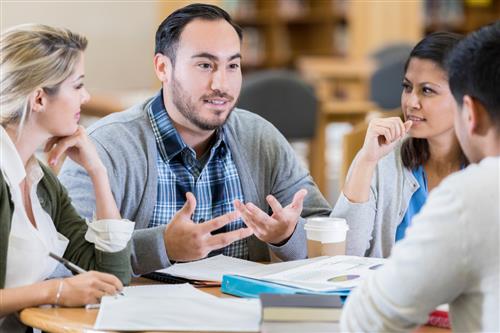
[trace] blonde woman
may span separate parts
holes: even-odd
[[[0,40],[1,72],[0,123],[0,277],[0,331],[17,332],[26,330],[17,319],[16,311],[41,304],[54,304],[64,306],[80,306],[84,304],[98,302],[104,294],[116,294],[129,280],[131,275],[129,242],[134,223],[122,220],[110,189],[106,170],[82,127],[78,125],[81,105],[90,99],[84,85],[84,64],[83,55],[87,42],[85,38],[68,30],[39,25],[25,25],[15,27],[3,32]],[[74,210],[64,188],[46,166],[37,161],[33,153],[44,144],[51,164],[56,164],[64,153],[85,168],[92,179],[97,200],[96,221],[88,224]],[[49,251],[62,256],[85,269],[90,271],[73,277],[48,255]]]

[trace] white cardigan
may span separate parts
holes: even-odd
[[[480,164],[471,165],[464,170],[448,177],[430,193],[426,204],[408,229],[406,237],[396,244],[388,262],[371,276],[349,297],[344,309],[341,321],[342,331],[360,332],[365,331],[409,331],[417,325],[425,323],[429,313],[440,304],[449,303],[452,329],[458,332],[499,332],[500,236],[500,156],[485,158]]]

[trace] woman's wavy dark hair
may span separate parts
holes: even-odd
[[[463,37],[462,35],[448,32],[435,32],[428,35],[415,46],[411,52],[405,64],[404,72],[406,73],[410,60],[414,58],[429,60],[433,62],[446,72],[446,60],[451,51]],[[413,169],[424,164],[430,159],[430,153],[427,139],[415,138],[410,137],[405,140],[402,145],[401,152],[402,161],[404,166],[409,169]],[[468,160],[461,150],[461,159],[463,165],[468,165]]]

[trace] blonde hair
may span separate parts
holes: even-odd
[[[71,75],[74,69],[87,45],[86,38],[67,29],[61,29],[39,24],[27,24],[13,27],[1,33],[0,42],[0,125],[17,124],[19,132],[30,115],[31,107],[29,101],[31,94],[41,87],[49,95],[57,94],[61,83]]]

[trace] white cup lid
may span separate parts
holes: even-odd
[[[305,228],[310,229],[342,229],[349,230],[346,220],[342,218],[330,217],[311,217],[313,218],[308,218],[306,223]]]

